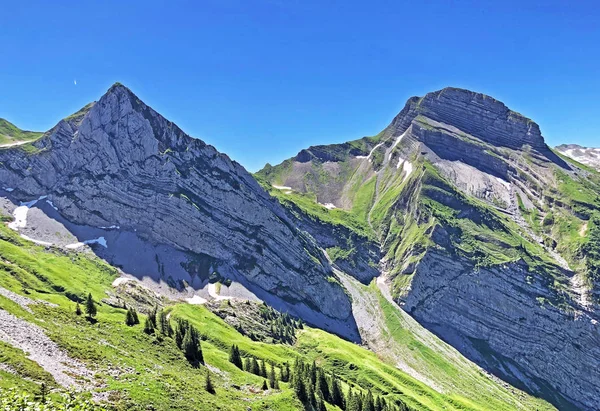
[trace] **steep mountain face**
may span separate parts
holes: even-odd
[[[278,166],[267,166],[256,175],[282,203],[292,202],[311,218],[343,224],[379,244],[382,258],[379,264],[387,289],[406,312],[478,364],[515,385],[548,399],[563,409],[596,409],[600,399],[600,340],[598,298],[600,175],[552,151],[545,143],[537,124],[488,96],[460,89],[449,88],[411,99],[389,126],[376,136],[337,145],[310,147]],[[350,244],[342,250],[343,262],[356,259],[357,249]]]
[[[52,226],[28,228],[24,221],[13,226],[39,242],[75,248],[83,242],[92,243],[97,254],[139,278],[152,277],[156,283],[164,283],[189,293],[204,288],[210,275],[240,283],[253,294],[325,328],[352,339],[357,338],[350,302],[342,287],[332,279],[331,267],[312,239],[298,230],[278,202],[271,198],[242,167],[200,140],[192,139],[141,101],[123,85],[115,84],[101,99],[62,121],[36,142],[0,150],[0,181],[9,198],[27,203],[24,213],[39,198],[38,205],[52,217]],[[53,236],[58,221],[78,238],[76,244],[65,244],[64,237]],[[30,219],[38,218],[35,208],[30,213]]]
[[[556,150],[564,155],[573,159],[581,163],[592,167],[596,169],[600,170],[600,148],[589,148],[580,146],[576,144],[566,144],[556,147]]]

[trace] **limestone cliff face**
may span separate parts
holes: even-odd
[[[561,409],[572,409],[574,405],[586,410],[597,409],[600,389],[600,333],[597,325],[600,318],[597,312],[584,310],[571,300],[571,309],[554,306],[561,298],[548,283],[549,279],[542,274],[530,271],[525,265],[516,263],[490,268],[476,268],[468,262],[451,255],[432,251],[425,256],[416,269],[410,291],[400,299],[408,313],[453,345],[466,356],[514,385],[550,399]]]
[[[349,300],[340,285],[326,279],[332,274],[328,262],[311,238],[300,232],[289,219],[278,202],[271,198],[241,166],[202,141],[190,137],[142,102],[124,86],[114,85],[97,103],[62,121],[33,145],[0,150],[0,180],[4,187],[14,187],[13,195],[22,202],[47,194],[62,215],[71,222],[96,227],[119,226],[120,230],[133,232],[153,244],[162,244],[190,253],[195,263],[215,270],[241,275],[253,285],[294,305],[306,306],[335,322],[349,324],[346,330],[334,330],[351,338],[354,334]]]
[[[466,133],[473,135],[489,143],[499,146],[514,148],[520,148],[525,145],[529,145],[534,148],[545,150],[546,146],[538,125],[524,116],[511,110],[501,102],[489,96],[467,90],[455,88],[447,88],[427,94],[421,98],[414,97],[410,99],[405,107],[393,121],[389,128],[395,132],[403,132],[417,115],[422,115],[440,123],[450,124]]]

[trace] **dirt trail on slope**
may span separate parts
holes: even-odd
[[[0,340],[26,352],[31,360],[36,362],[45,370],[52,375],[56,382],[64,387],[70,387],[78,389],[84,389],[89,388],[89,381],[93,379],[94,373],[78,361],[71,358],[62,350],[45,334],[44,330],[13,315],[0,308]]]

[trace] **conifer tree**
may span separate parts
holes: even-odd
[[[328,385],[325,373],[321,370],[320,369],[317,373],[316,391],[320,394],[324,401],[329,402],[331,402],[331,398],[329,389],[329,385]]]
[[[260,369],[259,364],[256,358],[254,357],[252,357],[251,368],[251,373],[252,373],[256,375],[260,375]]]
[[[243,365],[242,358],[241,358],[238,346],[234,345],[233,344],[230,350],[229,361],[237,367],[241,369],[243,369]]]
[[[166,314],[164,310],[161,309],[158,313],[158,322],[157,327],[162,335],[168,336],[172,336],[173,334],[172,328],[167,314]]]
[[[338,406],[340,408],[344,409],[344,398],[337,377],[334,372],[331,378],[331,389],[330,387],[331,394],[331,404]]]
[[[140,324],[140,323],[137,311],[135,308],[131,308],[132,315],[134,322],[135,325]]]
[[[262,378],[267,378],[267,366],[265,361],[263,360],[261,363],[260,372],[260,376],[264,377]]]
[[[277,382],[276,378],[275,371],[273,363],[270,364],[270,369],[268,375],[269,381],[269,385],[271,389],[275,389],[276,387]],[[277,389],[279,388],[278,386]]]
[[[347,399],[347,406],[346,411],[361,411],[361,406],[359,402],[358,397],[352,390],[351,387],[348,392]]]
[[[181,350],[183,341],[187,327],[187,321],[186,321],[182,319],[176,319],[177,323],[174,334],[174,338],[177,346],[178,346]]]
[[[267,381],[265,380],[263,380],[263,384],[261,389],[264,391],[268,390]]]
[[[75,312],[77,316],[80,316],[82,313],[81,307],[79,303],[80,302],[77,302],[76,307],[76,308]]]
[[[200,344],[200,340],[199,335],[197,331],[192,325],[188,325],[182,344],[182,349],[186,357],[192,366],[196,367],[204,363],[202,350]]]
[[[287,361],[284,366],[285,373],[282,372],[282,378],[281,378],[283,382],[289,382],[290,378],[290,369],[289,364]]]
[[[157,328],[157,316],[158,308],[156,305],[153,310],[148,314],[148,317],[152,324],[152,327],[153,329]]]
[[[210,373],[207,369],[205,384],[205,389],[208,393],[213,394],[215,394],[215,390],[210,377]]]
[[[154,333],[154,327],[152,322],[150,318],[148,316],[145,320],[144,327],[144,332],[149,335]]]
[[[375,411],[373,397],[371,391],[369,390],[363,401],[362,407],[362,411]]]
[[[97,309],[91,293],[89,293],[87,298],[86,301],[86,305],[85,309],[86,313],[90,319],[96,316],[97,312]]]
[[[125,323],[127,326],[131,326],[135,325],[135,320],[132,312],[130,308],[129,310],[127,310],[125,319]]]

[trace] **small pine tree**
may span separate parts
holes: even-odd
[[[140,323],[137,311],[136,312],[135,308],[131,308],[132,315],[134,322],[135,325],[140,324]]]
[[[261,389],[264,391],[268,390],[267,381],[265,380],[263,380],[263,384]]]
[[[270,369],[268,375],[269,381],[269,385],[271,389],[275,389],[276,381],[276,379],[274,367],[272,363],[270,365]]]
[[[144,324],[144,332],[149,335],[150,335],[154,333],[154,326],[152,320],[148,317],[147,317]]]
[[[367,394],[363,401],[362,410],[365,411],[375,411],[373,396],[370,390]]]
[[[329,388],[326,377],[325,373],[321,370],[318,370],[317,375],[316,387],[316,391],[319,392],[322,397],[324,401],[330,402],[331,400]]]
[[[171,336],[173,335],[173,331],[167,314],[166,314],[164,310],[160,310],[158,313],[158,320],[157,327],[162,335],[167,336]]]
[[[351,388],[350,388],[348,392],[347,401],[347,406],[346,411],[361,411],[361,406],[358,399],[357,395],[355,395]]]
[[[331,390],[330,388],[331,396],[331,403],[339,407],[340,408],[344,409],[344,397],[340,387],[339,380],[338,382],[337,377],[334,372],[331,378]]]
[[[230,350],[229,361],[237,367],[241,369],[243,369],[243,364],[242,359],[240,355],[239,349],[236,345],[232,345],[232,346]]]
[[[91,293],[89,293],[87,298],[86,300],[86,304],[85,311],[89,318],[91,318],[95,317],[97,313],[97,309]]]
[[[43,404],[46,403],[47,397],[49,395],[50,391],[47,385],[43,382],[42,382],[40,386],[39,392],[36,397],[36,398],[39,402]]]
[[[202,349],[201,349],[199,333],[197,331],[192,325],[188,325],[182,344],[182,349],[185,355],[188,360],[194,367],[198,367],[199,365],[204,363]]]
[[[79,302],[77,302],[76,307],[76,308],[75,312],[77,316],[81,316],[82,314],[81,306],[80,306]]]
[[[255,374],[256,375],[260,375],[260,369],[258,361],[253,356],[251,364],[251,373]]]
[[[213,394],[215,394],[215,389],[212,383],[210,376],[210,372],[207,370],[206,378],[205,383],[205,389],[208,393]]]
[[[282,381],[285,382],[289,382],[291,374],[290,372],[290,368],[289,363],[286,362],[284,367],[285,373],[282,372]]]
[[[152,327],[153,329],[157,328],[157,316],[158,308],[156,305],[154,308],[148,315],[149,320],[152,322]]]
[[[135,325],[135,319],[134,321],[133,315],[131,309],[130,309],[126,311],[125,323],[127,326],[131,326]]]
[[[264,378],[267,378],[267,366],[264,360],[263,359],[262,364],[260,367],[260,376]]]

